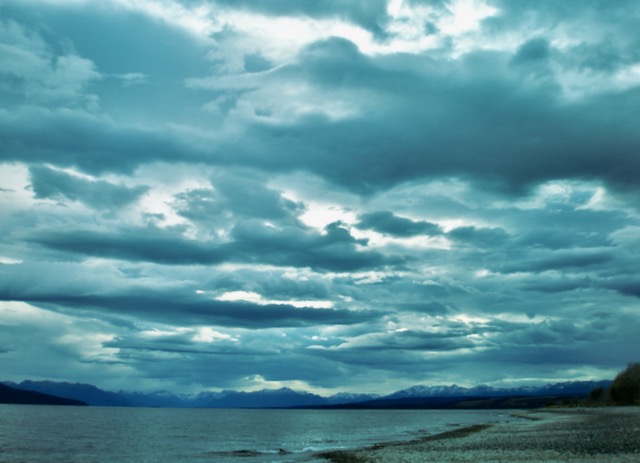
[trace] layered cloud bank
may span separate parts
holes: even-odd
[[[640,7],[633,1],[550,2],[381,0],[368,2],[115,0],[105,1],[2,0],[0,4],[0,355],[7,379],[42,378],[88,382],[109,388],[189,390],[288,386],[320,392],[357,389],[383,393],[418,383],[505,384],[609,377],[637,356],[640,231],[640,133],[637,128],[640,104]]]

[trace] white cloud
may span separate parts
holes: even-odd
[[[234,291],[226,292],[216,297],[216,300],[223,301],[244,301],[262,305],[268,305],[272,304],[279,305],[288,305],[299,308],[329,309],[333,307],[333,302],[326,300],[284,300],[268,299],[257,293],[249,291]]]
[[[101,320],[78,318],[41,309],[25,303],[2,301],[0,305],[0,330],[6,352],[2,354],[5,375],[11,375],[6,379],[21,380],[28,378],[55,379],[63,380],[73,377],[83,377],[88,381],[107,383],[113,378],[123,374],[131,374],[127,367],[120,365],[117,356],[118,350],[104,345],[114,338],[114,328]],[[35,332],[39,342],[24,342],[25,339],[33,338]]]

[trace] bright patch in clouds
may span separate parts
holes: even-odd
[[[294,307],[302,308],[307,307],[319,309],[329,309],[333,307],[333,303],[331,301],[307,300],[268,300],[259,294],[253,292],[243,291],[231,291],[216,297],[216,300],[223,301],[242,301],[251,302],[260,305],[269,305],[273,304],[280,305],[290,305]]]
[[[497,9],[491,6],[487,2],[480,0],[456,0],[452,2],[450,8],[451,16],[442,22],[441,27],[445,33],[455,35],[465,33],[473,30],[477,30],[480,26],[481,21],[498,13]]]
[[[334,204],[308,202],[306,210],[299,218],[307,225],[321,230],[326,226],[335,222],[342,222],[346,224],[352,224],[356,221],[355,212],[351,210],[345,210],[340,205]]]

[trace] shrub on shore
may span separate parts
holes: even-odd
[[[633,404],[640,403],[640,363],[636,362],[637,363],[630,363],[627,368],[618,374],[610,387],[609,394],[612,400],[618,404],[628,405]]]
[[[598,387],[590,391],[584,403],[586,405],[598,406],[615,405],[640,405],[640,362],[635,362],[629,364],[626,368],[617,375],[608,388]]]

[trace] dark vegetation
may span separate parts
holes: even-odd
[[[637,362],[628,364],[627,368],[618,374],[608,389],[600,388],[593,389],[589,394],[588,401],[594,404],[609,405],[640,405],[640,363]]]
[[[86,403],[78,400],[64,398],[42,393],[17,389],[1,384],[0,385],[0,403],[7,404],[21,404],[44,405],[87,405]]]

